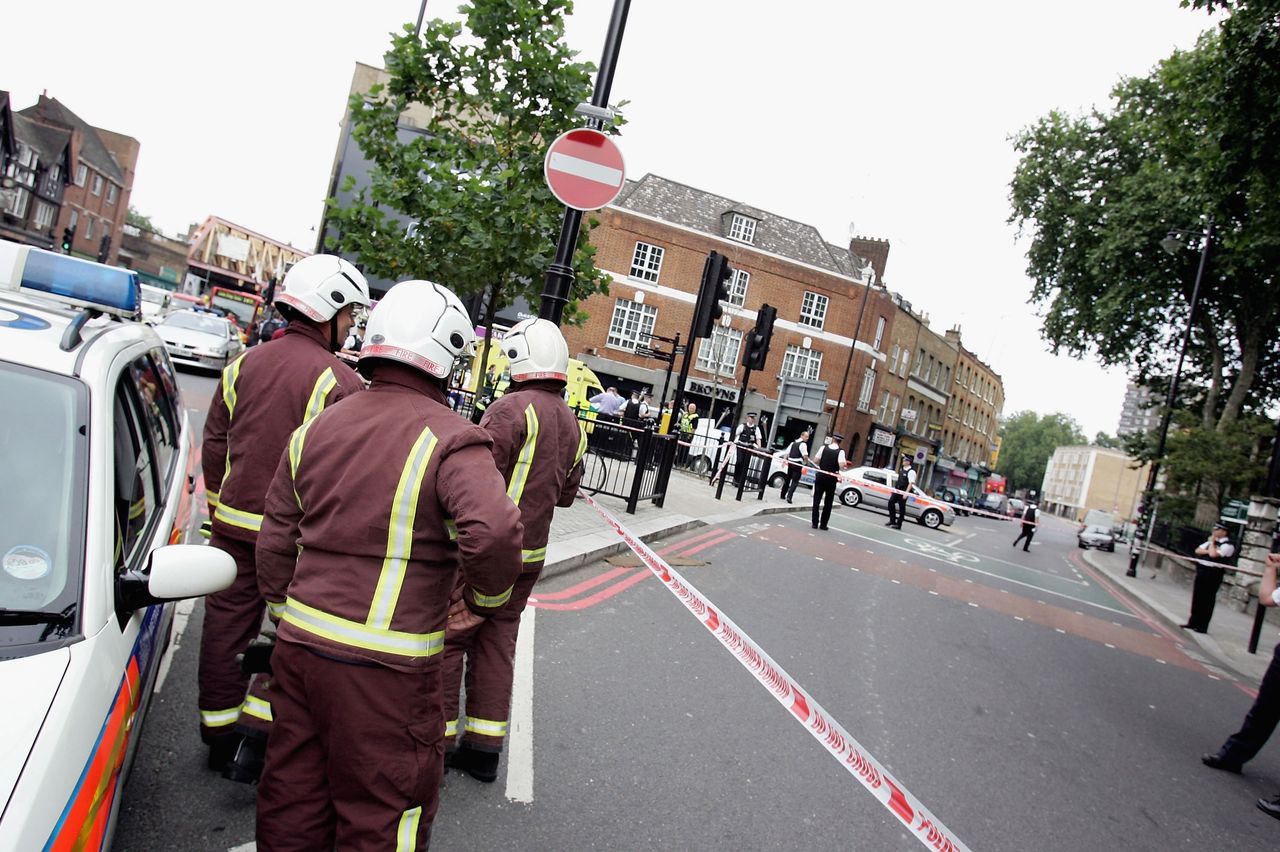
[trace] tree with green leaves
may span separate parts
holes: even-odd
[[[1206,428],[1194,417],[1183,414],[1169,432],[1165,468],[1168,490],[1186,495],[1183,504],[1168,500],[1162,501],[1162,512],[1167,518],[1185,514],[1189,517],[1174,519],[1189,522],[1196,507],[1203,505],[1212,510],[1201,513],[1200,522],[1216,520],[1229,500],[1235,498],[1248,499],[1265,480],[1268,457],[1261,450],[1274,429],[1274,424],[1260,417],[1245,416],[1221,429]]]
[[[1053,349],[1078,356],[1093,352],[1105,365],[1124,365],[1144,383],[1167,386],[1186,324],[1199,251],[1164,252],[1159,245],[1171,228],[1197,230],[1210,219],[1216,228],[1198,298],[1183,378],[1185,404],[1197,406],[1201,426],[1226,431],[1240,416],[1267,408],[1280,391],[1280,296],[1275,275],[1280,268],[1280,81],[1280,3],[1274,0],[1184,0],[1184,6],[1230,14],[1191,50],[1175,52],[1144,77],[1121,80],[1112,91],[1112,109],[1075,117],[1053,111],[1013,139],[1020,158],[1011,187],[1012,221],[1031,235],[1027,271],[1033,282],[1032,300],[1045,308],[1043,333]]]
[[[1021,488],[1040,492],[1048,462],[1057,447],[1083,444],[1087,442],[1077,422],[1066,414],[1056,413],[1041,417],[1032,411],[1021,411],[1006,419],[1000,431],[1001,447],[996,471],[1006,478],[1010,495]]]
[[[1114,437],[1103,431],[1100,431],[1095,434],[1092,445],[1103,448],[1114,449],[1122,449],[1122,442],[1119,438]]]
[[[143,214],[132,205],[129,205],[126,217],[126,223],[130,225],[156,233],[161,233],[159,229],[154,225],[148,216]]]
[[[520,295],[537,305],[546,268],[554,255],[564,210],[543,181],[543,156],[557,135],[580,124],[573,109],[591,97],[593,64],[578,61],[564,42],[565,16],[573,10],[571,0],[474,0],[461,8],[462,22],[429,21],[419,37],[410,25],[394,39],[385,59],[389,80],[351,98],[353,136],[371,165],[368,184],[343,208],[330,201],[328,224],[336,234],[328,248],[353,253],[366,271],[391,279],[425,278],[444,284],[462,296],[486,294],[486,327],[491,328],[494,311]],[[588,231],[598,223],[588,217],[579,233],[573,262],[576,278],[564,319],[577,320],[576,302],[607,288],[607,276],[595,269]],[[414,104],[430,116],[423,128],[408,128],[400,118]],[[348,177],[345,192],[354,189],[354,177]]]

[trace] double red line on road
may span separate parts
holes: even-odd
[[[651,573],[647,568],[633,569],[626,567],[617,567],[561,591],[545,593],[536,593],[529,598],[529,605],[538,609],[572,611],[580,611],[600,603],[637,584]],[[688,556],[738,537],[738,533],[722,529],[713,529],[667,547],[659,552],[663,556]],[[613,580],[616,582],[586,597],[572,600],[577,596]],[[621,580],[616,579],[625,574],[630,574]]]

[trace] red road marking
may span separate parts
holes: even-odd
[[[582,600],[564,604],[549,602],[566,600],[616,578],[632,569],[628,567],[617,567],[563,590],[542,594],[531,594],[529,605],[539,608],[570,611],[576,611],[590,607],[636,584],[648,571],[642,570]],[[666,556],[675,554],[687,555],[737,537],[737,533],[716,528],[668,546],[657,553]],[[698,545],[688,550],[690,545]]]
[[[642,568],[626,579],[612,585],[591,596],[569,603],[536,603],[537,608],[542,609],[572,611],[578,611],[595,605],[619,593],[643,580],[651,574],[647,568]]]

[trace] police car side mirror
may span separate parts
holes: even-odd
[[[132,611],[154,604],[206,595],[228,588],[235,579],[236,567],[233,558],[222,550],[206,545],[167,545],[152,552],[147,572],[126,572],[117,578],[116,601],[119,611]]]

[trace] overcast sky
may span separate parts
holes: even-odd
[[[1125,384],[1124,372],[1048,354],[1024,272],[1024,249],[1008,224],[1008,185],[1016,162],[1008,137],[1053,108],[1075,113],[1107,104],[1110,88],[1123,76],[1142,75],[1175,48],[1188,48],[1215,20],[1166,0],[1067,0],[886,3],[866,1],[633,0],[611,98],[630,100],[621,144],[631,179],[651,172],[816,226],[829,242],[844,246],[851,232],[891,241],[885,283],[928,314],[936,331],[961,324],[964,343],[1003,376],[1006,411],[1066,412],[1081,424],[1087,435],[1115,431]],[[234,0],[198,5],[146,0],[70,0],[49,8],[38,3],[6,4],[0,83],[20,110],[45,90],[92,124],[133,136],[142,142],[132,204],[170,234],[213,214],[301,247],[312,249],[354,61],[379,65],[391,31],[417,18],[419,0],[366,0],[338,5],[297,0]],[[611,0],[579,1],[568,40],[584,57],[598,63],[612,7]],[[430,0],[427,16],[456,16],[456,2]]]

